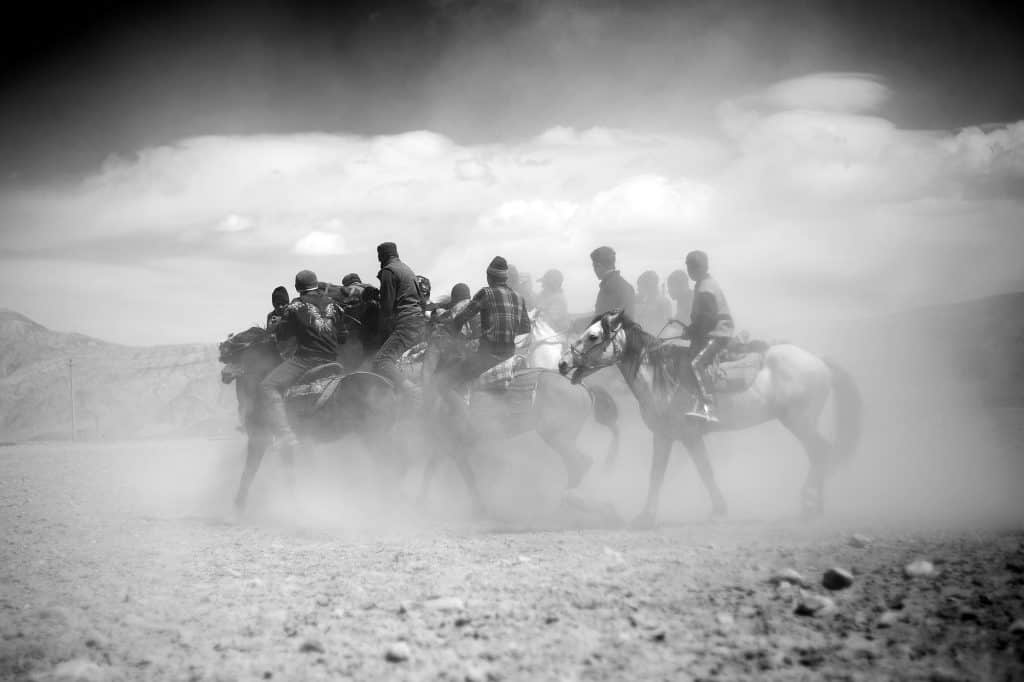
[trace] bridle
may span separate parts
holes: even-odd
[[[570,345],[569,351],[573,360],[573,367],[587,371],[596,371],[616,364],[621,356],[623,351],[622,344],[619,339],[621,330],[621,326],[618,331],[603,334],[604,338],[601,342],[597,343],[586,351],[582,351],[578,348],[583,342],[583,337]],[[611,359],[604,359],[604,354],[610,344],[612,348]]]

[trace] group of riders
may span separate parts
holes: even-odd
[[[436,331],[473,342],[474,350],[456,359],[442,357],[444,344],[431,344],[424,360],[424,385],[458,413],[466,408],[460,390],[481,374],[516,355],[516,337],[531,332],[531,309],[558,332],[580,331],[593,319],[590,315],[574,321],[570,316],[562,286],[562,272],[550,269],[539,281],[543,289],[536,294],[522,282],[516,269],[500,256],[494,257],[486,268],[487,285],[472,295],[469,286],[461,282],[452,288],[450,295],[431,303],[429,279],[418,275],[400,259],[396,243],[385,242],[377,246],[379,287],[364,283],[356,273],[347,274],[339,287],[320,282],[314,272],[303,269],[294,280],[298,296],[290,301],[286,287],[277,287],[272,294],[273,309],[267,316],[267,328],[287,350],[283,361],[262,380],[260,388],[268,424],[284,447],[295,448],[299,443],[288,422],[283,392],[314,366],[337,362],[353,329],[362,354],[372,354],[371,370],[389,380],[396,389],[417,403],[424,399],[422,386],[410,380],[398,366],[403,355]],[[678,325],[689,342],[691,364],[698,390],[697,401],[687,417],[717,423],[709,367],[734,334],[734,325],[723,291],[709,273],[708,257],[703,251],[691,251],[685,258],[686,271],[674,271],[667,280],[667,291],[677,306],[673,317],[669,302],[659,293],[657,273],[646,271],[638,280],[639,294],[617,269],[615,250],[603,245],[590,253],[594,272],[600,282],[593,315],[619,309],[653,333],[667,325]],[[358,366],[362,357],[345,363]],[[691,292],[687,279],[695,282]]]

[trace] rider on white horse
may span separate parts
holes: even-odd
[[[702,251],[691,251],[686,257],[685,261],[688,274],[695,283],[691,313],[691,323],[687,326],[684,338],[689,338],[691,363],[698,389],[697,404],[687,416],[713,423],[718,422],[714,407],[713,382],[707,371],[718,353],[725,349],[734,332],[734,324],[723,292],[718,284],[709,274],[708,255]]]
[[[566,297],[562,288],[564,276],[558,269],[550,269],[538,280],[541,285],[541,291],[536,297],[535,307],[537,311],[537,317],[544,320],[555,332],[564,332],[568,330],[570,322]]]

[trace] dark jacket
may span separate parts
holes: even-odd
[[[691,347],[701,346],[711,338],[715,337],[728,339],[734,334],[734,323],[723,292],[718,284],[713,278],[707,276],[695,283],[689,331],[688,335],[692,342]]]
[[[595,315],[600,315],[614,309],[621,309],[632,319],[635,315],[635,290],[621,275],[618,270],[613,270],[606,275],[601,280],[595,306]]]
[[[378,275],[381,284],[380,291],[380,322],[382,333],[388,334],[401,322],[407,319],[422,323],[423,311],[414,273],[409,267],[396,257],[392,257],[382,268]]]
[[[345,341],[347,333],[341,308],[329,297],[318,291],[304,293],[288,305],[274,331],[276,337],[281,341],[291,338],[296,340],[295,358],[317,360],[332,362],[337,360],[337,346]]]

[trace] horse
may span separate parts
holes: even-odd
[[[286,403],[290,425],[302,441],[332,442],[349,433],[359,434],[375,455],[386,458],[392,442],[392,423],[398,399],[390,383],[384,378],[369,372],[358,371],[343,375],[336,382],[332,380],[322,394],[313,393],[305,397],[289,398]],[[219,361],[224,364],[220,377],[225,384],[235,383],[241,421],[247,437],[247,457],[234,503],[237,513],[244,510],[250,486],[274,435],[268,427],[261,403],[259,386],[262,379],[282,361],[273,335],[261,327],[252,327],[242,332],[231,335],[219,345]],[[296,385],[301,385],[341,373],[341,366],[333,362],[310,370]],[[290,452],[285,454],[285,479],[290,493],[294,490],[294,464]]]
[[[556,370],[564,350],[566,339],[566,334],[556,331],[544,320],[540,310],[535,309],[530,311],[531,331],[524,344],[528,366]]]
[[[811,464],[801,492],[801,514],[806,518],[824,514],[824,481],[835,465],[849,459],[856,449],[862,425],[862,403],[859,390],[850,374],[833,360],[820,357],[789,343],[767,347],[763,355],[763,365],[751,372],[753,381],[739,391],[717,395],[720,423],[711,425],[685,416],[695,403],[696,387],[687,347],[652,336],[618,309],[597,316],[563,356],[558,370],[575,384],[602,368],[617,365],[639,404],[643,421],[653,434],[653,453],[648,492],[644,509],[632,524],[636,527],[653,527],[672,444],[678,440],[686,447],[711,498],[714,516],[726,515],[726,502],[716,483],[708,459],[704,437],[708,432],[744,429],[773,420],[778,420],[801,442]],[[830,443],[818,430],[818,421],[831,392],[836,415],[834,443]]]
[[[513,371],[514,360],[510,360],[507,367],[494,368],[500,375],[505,368],[504,377],[488,388],[477,385],[470,389],[467,401],[468,424],[452,422],[451,415],[441,414],[433,420],[435,435],[448,441],[446,450],[452,457],[467,486],[475,513],[486,516],[486,508],[482,500],[470,462],[472,450],[483,440],[502,440],[530,432],[538,434],[548,446],[559,454],[566,468],[568,491],[577,488],[592,465],[592,458],[580,450],[575,442],[590,417],[612,432],[605,462],[614,461],[619,447],[618,408],[610,394],[602,388],[569,383],[554,369],[522,367]],[[420,503],[425,502],[433,477],[444,456],[436,452],[428,461],[420,493]],[[465,341],[446,334],[440,339],[432,338],[431,343],[440,343],[448,350],[441,356],[450,358],[453,346],[464,347]],[[417,370],[406,365],[405,371],[415,374]],[[438,399],[432,404],[444,406],[446,401]]]

